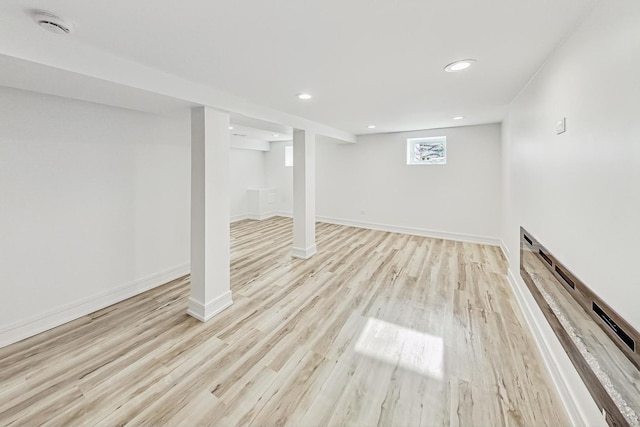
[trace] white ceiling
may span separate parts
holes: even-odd
[[[0,55],[55,59],[70,72],[84,67],[82,52],[90,51],[105,58],[122,58],[209,88],[213,88],[259,105],[355,134],[409,130],[497,122],[501,121],[510,102],[539,68],[549,54],[591,8],[596,0],[197,0],[179,3],[167,0],[112,0],[105,2],[66,0],[3,0],[0,4]],[[75,23],[75,32],[67,37],[46,32],[32,22],[28,12],[33,9],[48,10]],[[442,71],[446,63],[465,58],[474,58],[479,62],[468,72],[452,74]],[[0,85],[17,78],[7,78],[13,70],[0,68]],[[303,102],[294,96],[300,92],[309,92],[315,97]],[[51,52],[63,52],[73,60],[55,58]],[[465,120],[453,121],[452,116],[465,115]],[[367,129],[368,124],[376,124],[376,130]]]
[[[243,126],[232,123],[232,127],[234,128],[230,130],[230,134],[237,137],[255,140],[274,142],[275,141],[288,141],[292,140],[292,132],[282,133],[273,133],[258,127],[251,127]]]
[[[231,122],[233,129],[230,130],[231,134],[240,137],[273,142],[276,141],[288,141],[292,140],[293,129],[287,126],[259,120],[237,114],[231,114]]]

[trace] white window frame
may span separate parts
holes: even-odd
[[[436,137],[407,138],[407,165],[442,165],[446,164],[446,136],[440,136]],[[417,144],[436,145],[442,145],[444,152],[444,156],[441,158],[418,160],[415,157],[415,152]]]

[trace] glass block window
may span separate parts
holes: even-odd
[[[417,138],[411,138],[407,139],[407,165],[431,165],[446,164],[446,136],[441,136],[439,137]]]

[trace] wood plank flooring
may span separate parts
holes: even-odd
[[[222,426],[429,426],[570,425],[504,275],[506,267],[499,248],[319,223],[317,227],[318,254],[306,261],[290,258],[292,220],[275,218],[262,221],[244,221],[232,224],[232,286],[234,305],[204,325],[186,314],[189,282],[186,277],[0,350],[0,426],[114,426],[119,425]]]

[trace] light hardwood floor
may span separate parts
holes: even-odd
[[[430,426],[569,425],[568,420],[504,275],[506,267],[499,248],[318,223],[318,254],[306,261],[290,258],[292,224],[290,219],[275,218],[263,221],[243,221],[232,225],[232,286],[234,305],[204,325],[186,314],[189,280],[184,278],[0,350],[0,425],[93,425],[332,426]]]

